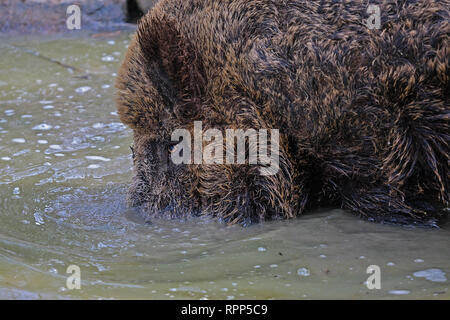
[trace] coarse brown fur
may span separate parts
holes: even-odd
[[[130,204],[144,208],[149,216],[165,214],[170,216],[213,215],[230,224],[296,217],[307,209],[322,206],[337,206],[351,211],[371,221],[434,226],[437,218],[446,216],[444,208],[449,205],[450,120],[450,45],[450,1],[387,0],[378,2],[381,9],[381,29],[369,29],[364,22],[368,17],[366,1],[248,0],[162,0],[139,23],[137,33],[131,43],[117,80],[117,104],[121,120],[133,129],[135,178],[129,193]],[[280,171],[274,176],[261,176],[256,165],[175,165],[168,160],[172,131],[181,128],[193,130],[194,121],[202,121],[204,128],[280,129]]]

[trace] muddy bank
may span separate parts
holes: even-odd
[[[71,33],[83,31],[93,31],[97,32],[133,29],[137,20],[157,1],[149,0],[142,1],[134,0],[80,0],[76,1],[62,0],[27,0],[23,1],[9,0],[0,0],[0,33],[7,34],[38,34]],[[68,16],[67,11],[67,7],[74,4],[78,5],[81,10],[81,30],[68,30],[66,23]]]

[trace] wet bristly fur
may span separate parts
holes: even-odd
[[[142,206],[149,216],[165,214],[170,216],[211,215],[231,224],[295,217],[309,209],[321,206],[334,206],[349,210],[371,221],[402,224],[434,225],[439,218],[445,216],[449,202],[450,124],[450,45],[450,1],[379,0],[381,12],[381,29],[369,29],[366,23],[368,1],[253,0],[162,0],[139,23],[137,33],[131,43],[117,80],[117,104],[121,120],[135,131],[133,153],[135,176],[129,195],[130,204]],[[274,176],[262,176],[256,165],[175,165],[169,160],[172,131],[183,128],[193,131],[194,121],[202,121],[204,129],[280,129],[280,171]]]

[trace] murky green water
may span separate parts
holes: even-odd
[[[0,39],[0,298],[80,298],[211,299],[396,298],[430,298],[449,299],[450,255],[450,227],[437,230],[409,229],[366,223],[340,210],[315,212],[297,220],[268,223],[247,228],[225,226],[211,220],[169,221],[160,219],[147,226],[125,203],[125,193],[132,176],[130,153],[132,133],[119,122],[114,105],[114,79],[128,42],[128,33],[112,37],[44,38]],[[365,271],[369,265],[378,265],[381,270],[381,290],[369,290],[364,283],[369,276]],[[70,290],[66,287],[67,267],[77,264],[81,270],[81,290]],[[72,66],[72,70],[44,58]]]

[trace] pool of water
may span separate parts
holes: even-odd
[[[213,220],[195,218],[185,221],[154,220],[148,225],[134,210],[126,207],[125,194],[132,177],[130,151],[132,132],[120,123],[114,104],[114,78],[129,41],[129,32],[101,35],[86,34],[73,37],[25,37],[0,40],[0,298],[121,299],[341,299],[389,299],[416,298],[449,299],[450,255],[450,226],[434,230],[401,228],[364,222],[342,210],[323,210],[310,213],[296,220],[272,222],[243,228],[238,226],[228,227]],[[81,270],[81,289],[72,290],[67,286],[68,268],[74,264]],[[371,275],[366,272],[370,265],[379,266],[381,289],[368,289],[366,281]]]

